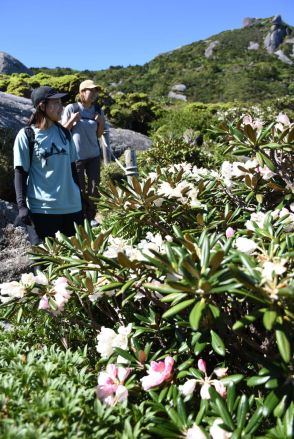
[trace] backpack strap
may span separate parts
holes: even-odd
[[[24,130],[27,138],[28,140],[29,151],[30,163],[31,165],[32,160],[34,147],[35,141],[35,134],[33,128],[30,126],[26,126]]]
[[[100,106],[99,106],[97,102],[94,104],[95,112],[100,114],[101,115],[102,114],[102,110]]]
[[[71,105],[73,105],[73,111],[74,113],[79,112],[80,112],[80,108],[78,102],[75,102]]]
[[[68,142],[70,142],[72,140],[72,136],[70,131],[58,122],[55,122],[55,124],[60,130],[61,128],[61,130],[65,136]]]

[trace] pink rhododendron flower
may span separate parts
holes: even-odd
[[[158,362],[152,361],[150,367],[148,371],[148,375],[144,377],[140,380],[142,384],[144,390],[148,390],[151,388],[159,385],[165,381],[169,381],[172,376],[172,371],[174,363],[174,359],[168,355],[164,361],[160,361]]]
[[[220,395],[222,398],[226,398],[227,394],[226,388],[223,383],[219,380],[213,380],[212,384],[214,385],[215,389]]]
[[[129,374],[131,370],[130,368],[117,367],[115,364],[109,364],[105,371],[100,372],[98,376],[98,384],[96,392],[98,398],[105,403],[112,406],[119,402],[125,400],[128,396],[128,392],[127,388],[123,385]]]
[[[198,362],[198,369],[204,373],[206,374],[206,363],[203,359],[199,359]]]
[[[66,278],[64,277],[59,277],[53,282],[55,295],[54,294],[54,299],[56,303],[57,307],[57,312],[63,311],[65,303],[67,303],[70,298],[71,293],[68,289],[67,291],[68,282]]]
[[[228,238],[228,239],[233,237],[235,233],[235,231],[232,227],[228,227],[225,232],[226,238]]]
[[[43,310],[47,310],[49,307],[49,301],[47,296],[45,294],[41,299],[39,303],[38,309]]]

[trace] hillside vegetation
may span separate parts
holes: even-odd
[[[167,53],[161,54],[148,63],[141,66],[130,66],[125,68],[121,66],[112,66],[108,69],[97,71],[89,71],[79,72],[80,74],[91,77],[113,92],[120,91],[125,93],[137,91],[146,93],[154,97],[167,96],[171,88],[176,84],[182,83],[187,86],[185,93],[189,101],[216,102],[223,102],[235,100],[244,101],[258,101],[274,97],[281,97],[288,94],[294,95],[294,65],[281,61],[275,53],[268,53],[264,46],[264,40],[267,34],[271,32],[273,17],[257,20],[251,25],[239,29],[224,31],[205,40],[197,41]],[[278,48],[291,60],[293,27],[283,23],[288,35]],[[57,76],[75,72],[68,69],[56,68],[58,69],[46,69],[46,73]],[[209,58],[205,57],[205,51],[211,42],[218,42]],[[258,45],[258,49],[248,49],[252,43]],[[32,69],[36,73],[41,69]]]

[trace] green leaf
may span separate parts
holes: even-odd
[[[201,318],[204,310],[205,310],[206,306],[205,300],[203,297],[201,300],[196,303],[191,312],[189,318],[190,326],[191,326],[193,330],[198,330],[200,321]]]
[[[247,396],[244,393],[241,397],[238,407],[237,414],[237,422],[238,428],[241,432],[242,431],[246,421],[247,413],[249,410],[249,405]]]
[[[253,387],[266,383],[270,378],[270,376],[266,375],[268,376],[254,376],[247,379],[247,384],[249,387]]]
[[[215,331],[211,330],[210,332],[211,336],[211,343],[213,350],[217,353],[222,356],[225,356],[225,346],[222,340],[219,336]]]
[[[285,415],[284,418],[283,423],[285,427],[286,433],[286,438],[288,439],[292,439],[294,434],[294,405],[292,401],[291,404],[287,410]]]
[[[195,302],[195,299],[188,299],[172,307],[163,314],[162,317],[165,318],[169,317],[179,312],[188,307],[193,303]]]
[[[291,349],[289,341],[284,331],[283,331],[279,329],[275,331],[276,336],[276,340],[279,351],[284,362],[289,363],[291,358]]]
[[[279,399],[275,391],[271,391],[267,396],[264,402],[263,407],[263,416],[265,417],[269,416],[271,412],[272,412],[279,402]]]
[[[221,381],[225,386],[232,382],[236,384],[243,380],[244,376],[245,375],[239,374],[233,374],[235,375],[230,375],[225,377],[221,379]]]
[[[117,353],[124,358],[133,363],[136,362],[137,364],[137,359],[132,355],[128,352],[120,348],[116,347],[115,349],[116,353]]]
[[[17,314],[17,323],[20,323],[22,316],[23,312],[23,308],[21,307],[20,307]]]
[[[225,424],[231,429],[233,430],[234,426],[232,418],[228,410],[225,402],[215,390],[212,386],[208,389],[212,399],[213,400],[220,415]]]
[[[276,320],[277,314],[277,312],[272,310],[267,310],[263,315],[263,322],[264,326],[267,330],[271,330]]]

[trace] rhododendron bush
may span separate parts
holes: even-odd
[[[105,219],[99,228],[77,227],[75,237],[68,238],[58,233],[55,239],[48,239],[33,251],[35,260],[42,271],[24,276],[17,282],[2,284],[0,298],[8,319],[17,314],[18,322],[28,314],[44,313],[62,329],[75,325],[87,332],[89,355],[97,373],[96,397],[106,410],[110,410],[124,422],[123,406],[137,415],[130,419],[130,436],[111,435],[111,421],[104,437],[189,438],[293,438],[294,397],[293,364],[294,308],[293,264],[294,246],[293,154],[294,127],[286,116],[280,114],[276,121],[266,125],[248,115],[234,123],[224,123],[213,131],[236,159],[232,161],[224,160],[217,169],[198,168],[197,163],[176,163],[165,168],[154,167],[153,171],[129,183],[111,184],[103,192],[97,206]],[[66,335],[62,341],[66,348],[75,349]]]

